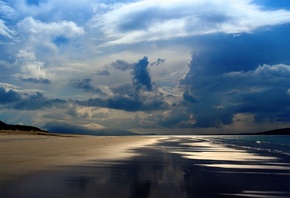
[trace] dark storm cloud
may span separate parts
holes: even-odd
[[[193,50],[192,62],[190,66],[190,74],[203,71],[209,74],[213,73],[215,74],[241,70],[246,71],[255,69],[258,65],[268,64],[270,65],[283,63],[288,65],[290,62],[290,56],[289,58],[290,51],[288,44],[290,41],[289,35],[290,31],[290,25],[286,24],[270,29],[264,29],[256,31],[252,34],[230,35],[220,34],[200,37],[191,44],[201,46],[201,49]]]
[[[137,95],[130,95],[132,96],[126,95],[118,95],[114,97],[109,99],[107,102],[108,108],[118,109],[128,111],[145,111],[156,110],[164,108],[164,103],[163,98],[161,94],[154,92],[156,93],[148,93],[143,92],[145,93],[140,93]]]
[[[91,78],[85,78],[81,80],[76,80],[72,81],[70,85],[73,87],[84,90],[86,92],[99,93],[103,93],[101,89],[97,88],[96,88],[91,84],[92,80]]]
[[[164,115],[160,116],[158,125],[165,127],[173,127],[184,128],[190,127],[194,126],[190,123],[186,122],[186,121],[190,120],[190,114],[187,113],[185,109],[181,108],[177,109],[173,109],[172,111],[170,111]]]
[[[134,63],[132,64],[127,62],[123,60],[116,60],[116,61],[111,63],[109,66],[110,67],[115,68],[113,69],[117,69],[121,71],[127,71],[132,69],[139,63]],[[158,58],[155,62],[152,62],[151,61],[150,66],[157,66],[164,63],[165,61],[165,59]],[[144,56],[143,60],[145,58]]]
[[[40,79],[34,78],[22,78],[20,79],[24,82],[38,84],[47,84],[47,85],[52,83],[52,81],[48,79],[38,78]]]
[[[20,101],[15,104],[13,108],[19,110],[34,110],[48,108],[60,106],[65,105],[67,102],[63,100],[59,99],[49,99],[46,97],[41,93],[37,92],[36,94],[27,96],[22,98]]]
[[[164,109],[168,108],[164,100],[164,98],[162,94],[156,91],[152,92],[145,92],[141,91],[143,92],[128,94],[115,94],[114,96],[107,99],[97,98],[92,98],[88,100],[84,101],[77,101],[78,104],[84,106],[98,107],[102,107],[121,110],[128,111],[147,111]]]
[[[198,75],[202,74],[209,75],[213,74],[214,75],[233,71],[237,71],[244,70],[242,71],[254,70],[260,65],[266,64],[273,65],[282,63],[286,64],[290,64],[290,49],[288,45],[290,42],[289,33],[290,35],[290,23],[272,28],[258,30],[250,34],[231,35],[227,34],[221,34],[202,36],[192,42],[192,46],[198,46],[199,49],[193,50],[192,60],[189,66],[190,70],[188,76],[198,72]]]
[[[136,96],[132,95],[120,95],[118,94],[108,99],[96,98],[92,98],[86,101],[79,101],[77,102],[78,104],[83,106],[98,107],[102,107],[114,109],[129,111],[137,111],[143,109],[141,101],[136,98]]]
[[[91,91],[94,90],[93,86],[91,84],[91,79],[89,78],[84,78],[86,79],[78,80],[77,80],[71,83],[71,84],[73,87],[83,89],[87,91]]]
[[[115,69],[121,70],[122,71],[126,71],[132,69],[133,65],[123,60],[117,60],[109,65],[111,66],[111,67]]]
[[[252,34],[244,34],[235,36],[222,34],[218,35],[202,37],[195,43],[203,47],[199,50],[192,51],[192,60],[188,63],[189,71],[180,81],[180,85],[188,88],[183,95],[185,101],[192,102],[188,105],[187,114],[192,113],[196,121],[194,127],[218,127],[223,125],[232,123],[234,115],[238,113],[249,113],[255,115],[255,122],[267,121],[287,121],[290,114],[288,109],[290,98],[289,99],[290,69],[290,49],[286,43],[290,43],[289,35],[290,33],[290,25],[282,25],[274,29],[270,29],[257,31]],[[196,103],[197,99],[200,102]]]
[[[104,76],[109,76],[110,75],[110,71],[106,69],[105,70],[99,71],[95,74],[97,75]]]
[[[150,66],[158,66],[164,63],[165,61],[165,59],[158,58],[155,62],[150,63]]]
[[[183,94],[183,96],[184,100],[185,100],[192,103],[198,103],[198,99],[193,95],[191,94],[189,90],[186,90]]]
[[[264,113],[273,113],[282,109],[286,107],[284,106],[289,106],[290,102],[290,98],[288,94],[287,95],[287,90],[285,90],[278,88],[273,88],[271,89],[259,92],[248,93],[240,94],[236,96],[235,101],[242,102],[243,102],[242,105],[236,105],[237,109],[235,111],[240,112],[255,113],[253,112]]]
[[[141,101],[136,98],[136,96],[132,95],[133,96],[125,95],[118,95],[114,97],[109,99],[107,102],[107,106],[108,108],[119,109],[129,111],[137,111],[141,109],[142,109],[142,105]]]
[[[95,106],[128,111],[147,111],[163,109],[168,108],[164,98],[163,94],[159,92],[157,87],[153,85],[150,74],[148,68],[149,62],[147,57],[144,57],[136,63],[130,64],[124,61],[117,60],[110,65],[115,68],[123,71],[132,70],[131,74],[132,78],[132,84],[125,84],[115,87],[111,89],[113,95],[109,96],[105,99],[101,98],[92,98],[88,100],[84,101],[77,101],[78,105],[91,106]],[[91,79],[87,78],[80,81],[76,81],[72,83],[73,86],[88,91],[94,91],[95,89],[91,84]]]
[[[0,91],[0,104],[5,105],[3,107],[15,109],[20,110],[34,110],[47,108],[65,105],[68,102],[60,99],[50,99],[44,96],[42,93],[38,92],[32,95],[26,94],[20,94],[13,90],[9,90],[7,91],[3,88],[1,86]]]
[[[143,59],[140,59],[137,64],[136,62],[134,65],[132,75],[133,73],[133,83],[135,87],[137,90],[138,91],[141,89],[146,89],[144,90],[151,91],[152,89],[152,84],[150,75],[148,69],[149,62],[147,57],[143,57]]]
[[[260,66],[255,69],[247,72],[231,72],[219,77],[213,78],[213,82],[207,84],[203,84],[199,89],[199,97],[201,104],[192,105],[190,113],[194,113],[197,121],[196,126],[218,126],[222,124],[230,124],[234,115],[238,113],[249,113],[254,115],[255,122],[269,121],[272,122],[278,121],[283,122],[289,121],[290,112],[288,108],[290,104],[289,86],[290,82],[289,78],[290,74],[290,65],[263,65],[265,66]]]
[[[132,83],[127,83],[119,85],[118,85],[111,88],[112,92],[116,94],[125,95],[133,95],[137,92],[136,91]]]
[[[10,90],[6,91],[3,87],[0,87],[0,104],[11,103],[19,101],[21,99],[21,95],[16,92],[12,90]]]

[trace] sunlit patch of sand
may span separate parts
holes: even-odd
[[[252,165],[246,164],[248,165],[242,164],[198,164],[201,165],[211,167],[227,168],[240,169],[252,169],[273,170],[290,170],[289,164],[288,166],[282,166],[266,165]]]
[[[211,152],[213,151],[205,152],[171,152],[173,153],[182,155],[185,158],[189,159],[206,160],[225,161],[244,161],[242,162],[249,161],[253,161],[270,160],[274,160],[278,158],[265,156],[260,156],[248,153],[243,151],[237,150],[228,150],[222,149],[217,151]]]
[[[231,194],[227,194],[225,193],[221,195],[230,196],[246,197],[261,198],[274,198],[272,197],[279,198],[289,198],[290,196],[290,194],[286,192],[267,191],[249,191],[245,190],[240,193]]]
[[[125,137],[114,137],[80,136],[62,137],[56,136],[22,135],[6,135],[0,134],[0,181],[4,180],[33,171],[42,171],[46,169],[76,164],[85,163],[94,160],[103,160],[101,161],[115,160],[132,157],[138,155],[132,149],[156,143],[159,139],[155,137],[129,136]]]
[[[234,169],[240,169],[273,170],[290,170],[290,167],[288,163],[279,163],[277,162],[279,158],[271,156],[259,155],[256,153],[251,153],[246,150],[237,149],[226,147],[221,144],[216,144],[209,141],[205,139],[201,141],[197,138],[195,139],[190,139],[193,141],[190,143],[181,143],[181,145],[188,146],[185,150],[171,149],[170,152],[172,153],[181,155],[183,158],[195,160],[204,160],[204,162],[200,161],[198,165],[203,166],[219,168]]]
[[[269,160],[274,160],[278,158],[268,156],[264,156],[256,155],[252,153],[249,153],[243,150],[241,150],[230,148],[225,147],[219,144],[214,144],[210,142],[206,141],[201,142],[187,143],[182,143],[182,145],[184,145],[192,147],[192,152],[178,152],[172,151],[172,153],[179,154],[183,156],[184,158],[202,160],[210,160],[231,161],[247,161],[252,160],[250,161]]]

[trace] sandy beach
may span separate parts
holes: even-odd
[[[15,179],[24,175],[55,168],[65,166],[84,163],[93,160],[116,160],[122,158],[131,157],[137,154],[129,150],[130,149],[143,146],[154,143],[156,138],[132,136],[112,137],[83,136],[73,135],[68,136],[62,135],[57,135],[37,134],[34,132],[29,134],[20,132],[2,132],[0,134],[0,182]]]
[[[184,197],[272,197],[286,198],[290,196],[289,186],[290,180],[290,170],[289,151],[288,147],[282,152],[285,145],[272,147],[268,144],[263,144],[265,137],[247,137],[233,136],[234,139],[227,139],[223,137],[197,136],[126,136],[122,137],[62,135],[33,134],[27,135],[18,132],[10,133],[0,133],[0,197],[49,197],[63,198],[94,197],[110,198],[115,197],[154,198],[165,197],[169,198]],[[241,142],[241,138],[249,140]],[[255,138],[259,139],[258,144]],[[281,152],[277,152],[279,148]]]

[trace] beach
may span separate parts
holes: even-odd
[[[230,137],[208,136],[137,136],[115,137],[71,136],[14,135],[0,135],[1,147],[1,176],[0,197],[100,197],[104,198],[117,197],[155,198],[164,197],[170,198],[179,197],[276,197],[280,198],[289,197],[290,170],[289,149],[284,147],[284,141],[281,148],[276,142],[271,145],[267,140],[275,139],[275,137],[249,136],[234,136]]]
[[[148,137],[148,138],[133,136],[115,137],[93,136],[63,135],[43,135],[27,134],[27,132],[13,132],[3,133],[0,133],[0,182],[10,180],[34,172],[44,171],[49,169],[76,164],[80,164],[88,161],[97,159],[100,160],[115,160],[121,158],[131,157],[137,154],[129,151],[131,148],[140,147],[144,145],[154,143],[155,139]]]

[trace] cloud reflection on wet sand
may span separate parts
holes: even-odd
[[[187,159],[204,160],[210,160],[215,162],[208,164],[198,164],[202,166],[225,168],[229,168],[250,169],[261,169],[270,170],[274,169],[279,170],[290,170],[290,167],[288,163],[272,163],[278,160],[278,157],[268,156],[264,156],[249,152],[249,151],[230,148],[224,146],[220,144],[216,144],[206,141],[202,142],[186,143],[180,144],[192,147],[192,151],[188,152],[174,151],[174,150],[170,152],[173,153],[178,154]],[[228,161],[230,163],[224,163]]]
[[[290,197],[289,185],[290,181],[289,157],[280,155],[272,155],[245,150],[229,148],[222,145],[212,143],[211,138],[205,138],[197,136],[165,136],[162,138],[158,137],[158,141],[153,144],[131,149],[131,151],[139,154],[130,158],[108,161],[92,160],[85,164],[79,165],[68,166],[42,174],[35,174],[17,183],[11,183],[11,185],[6,185],[6,191],[1,190],[0,195],[19,197],[23,197],[28,194],[32,197],[72,197],[96,197],[109,198],[113,197],[150,198],[165,197],[169,198],[184,197]]]

